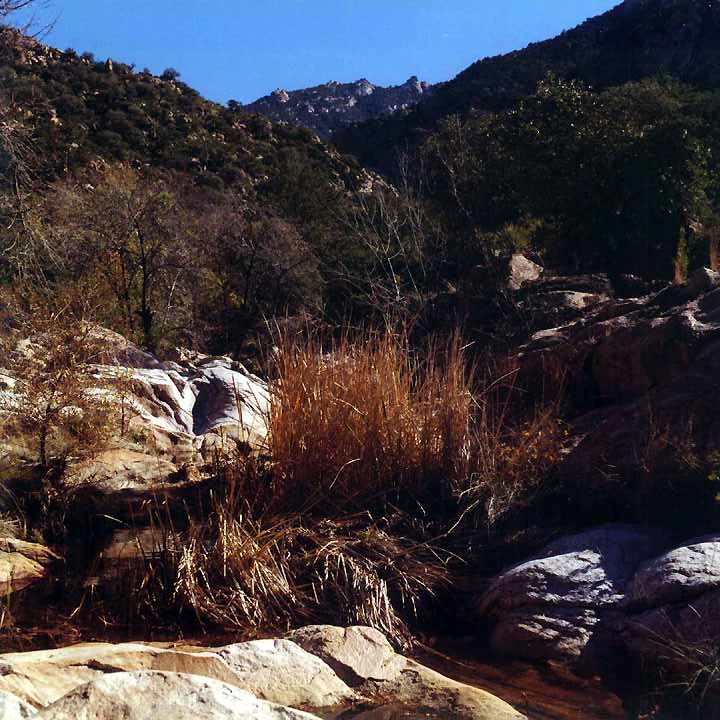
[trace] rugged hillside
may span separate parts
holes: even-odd
[[[414,76],[401,85],[386,87],[377,86],[364,79],[344,84],[334,81],[313,87],[290,92],[280,89],[244,107],[245,111],[264,115],[275,121],[298,125],[314,130],[321,138],[328,138],[338,130],[351,124],[389,115],[411,108],[432,92],[432,87]]]
[[[45,174],[56,176],[83,166],[97,158],[112,161],[129,161],[190,174],[197,184],[215,188],[234,187],[263,194],[269,191],[291,155],[322,183],[339,183],[350,189],[368,178],[303,129],[274,125],[265,118],[234,112],[203,99],[197,92],[171,75],[160,78],[113,60],[99,62],[90,54],[78,55],[74,50],[58,51],[8,28],[0,28],[0,87],[5,95],[8,111],[30,131],[33,148],[43,160]]]
[[[452,80],[437,87],[431,98],[410,112],[390,118],[375,120],[344,132],[337,137],[337,145],[369,164],[388,167],[386,159],[394,156],[394,150],[410,145],[445,117],[455,113],[465,114],[470,110],[491,111],[506,109],[520,98],[532,92],[537,83],[550,72],[563,79],[578,79],[596,88],[604,88],[660,74],[666,74],[693,85],[715,88],[720,82],[720,0],[626,0],[614,9],[554,38],[506,55],[483,59],[472,65]]]
[[[168,316],[163,326],[176,335],[212,320],[213,329],[200,334],[209,341],[254,326],[264,316],[344,306],[349,292],[339,269],[361,261],[344,224],[358,209],[360,196],[371,191],[377,179],[321,141],[310,131],[208,102],[169,70],[161,78],[114,60],[97,61],[92,55],[50,48],[14,30],[0,27],[0,171],[5,178],[22,175],[18,194],[14,183],[0,183],[0,274],[5,279],[26,275],[50,277],[59,288],[95,273],[89,287],[111,289],[114,300],[97,297],[97,307],[105,309],[100,321],[136,339],[140,316],[148,331],[162,307]],[[125,319],[118,325],[117,305],[126,303]],[[142,242],[138,241],[137,222],[144,225]],[[259,310],[260,297],[268,298],[270,304]],[[150,257],[142,243],[154,245]],[[132,272],[122,267],[131,258]]]

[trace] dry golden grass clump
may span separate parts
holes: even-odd
[[[405,619],[416,614],[418,604],[424,602],[448,576],[443,556],[426,543],[419,543],[382,528],[366,514],[307,523],[298,515],[255,521],[242,514],[229,513],[228,504],[219,504],[207,525],[193,527],[180,552],[174,591],[176,601],[193,609],[200,621],[252,630],[286,629],[299,623],[329,622],[344,625],[371,625],[398,639],[405,635]]]
[[[458,339],[442,347],[432,346],[422,353],[411,350],[406,340],[386,333],[353,343],[345,339],[325,350],[318,341],[282,345],[275,364],[276,376],[268,425],[274,482],[279,497],[286,506],[332,513],[367,508],[368,502],[391,495],[418,500],[430,497],[435,503],[444,501],[472,470],[473,369],[467,365]]]

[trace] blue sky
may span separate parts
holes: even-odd
[[[618,4],[621,0],[51,0],[47,14],[59,16],[56,25],[46,42],[64,49],[69,47],[145,67],[157,73],[170,66],[181,71],[183,79],[207,97],[222,102],[233,98],[247,103],[279,87],[295,89],[333,80],[344,82],[364,77],[377,84],[400,84],[413,74],[431,82],[449,79],[480,57],[507,52],[556,34]]]

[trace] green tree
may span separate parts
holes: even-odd
[[[183,306],[191,262],[188,243],[193,224],[167,182],[150,174],[143,174],[122,165],[104,170],[100,175],[80,183],[71,180],[58,182],[45,207],[50,232],[61,259],[60,274],[96,277],[99,291],[113,299],[109,306],[116,309],[116,317],[108,317],[109,323],[153,350],[167,334],[174,314]]]
[[[455,252],[457,268],[461,270],[464,251],[473,245],[473,237],[488,238],[504,226],[530,218],[541,220],[534,242],[554,264],[577,270],[602,270],[612,273],[631,272],[650,277],[672,277],[680,230],[707,210],[710,199],[712,152],[707,140],[707,123],[692,110],[687,90],[661,80],[629,85],[600,94],[551,77],[539,84],[536,93],[505,113],[451,121],[426,147],[432,174],[435,206],[461,243]],[[480,255],[487,260],[495,248],[479,247]]]

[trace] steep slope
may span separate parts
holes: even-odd
[[[443,118],[456,113],[464,114],[471,110],[496,111],[507,108],[520,98],[532,92],[537,83],[551,72],[564,79],[578,79],[596,88],[604,88],[660,74],[666,74],[693,85],[714,88],[720,86],[720,0],[626,0],[614,9],[554,38],[506,55],[479,60],[449,82],[436,86],[433,95],[410,112],[383,119],[377,119],[339,133],[336,137],[336,144],[365,163],[384,168],[397,151],[412,145]]]
[[[243,107],[244,111],[264,115],[277,122],[284,122],[309,128],[323,138],[329,138],[338,130],[351,124],[388,115],[411,108],[432,92],[431,86],[414,76],[401,85],[388,87],[377,86],[364,79],[351,83],[342,84],[334,81],[313,87],[290,92],[280,89]]]
[[[84,166],[98,158],[108,161],[125,161],[188,174],[196,184],[218,189],[230,187],[263,194],[278,180],[290,155],[320,183],[351,188],[367,182],[367,175],[303,129],[272,124],[268,119],[246,113],[234,112],[202,98],[195,90],[176,79],[155,77],[147,71],[135,72],[134,67],[110,60],[99,62],[90,54],[79,56],[74,50],[58,51],[7,27],[0,26],[0,85],[6,110],[29,131],[35,154],[43,159],[43,171],[50,179]]]

